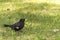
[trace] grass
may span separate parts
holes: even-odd
[[[43,3],[39,4],[35,3],[37,4],[33,3],[27,3],[21,4],[23,3],[17,4],[18,3],[12,4],[14,3],[9,3],[7,4],[3,3],[1,4],[0,2],[0,9],[1,7],[0,12],[0,40],[59,40],[60,38],[59,39],[60,35],[60,5],[51,4]],[[25,27],[20,31],[19,32],[15,32],[15,31],[9,28],[6,28],[2,25],[4,24],[8,23],[6,24],[12,24],[18,21],[19,21],[20,18],[25,18],[26,19],[25,23]],[[10,10],[6,10],[8,9],[8,6]],[[9,6],[10,4],[11,6],[11,7]],[[56,32],[54,32],[55,29]],[[57,30],[58,28],[58,32]],[[13,5],[14,6],[12,6],[12,5]],[[2,8],[3,8],[3,9],[2,10]]]

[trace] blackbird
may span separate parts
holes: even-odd
[[[5,27],[9,27],[16,31],[17,31],[21,30],[24,26],[25,19],[20,19],[20,21],[16,23],[11,25],[9,24],[4,24]]]

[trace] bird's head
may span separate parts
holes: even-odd
[[[20,23],[22,20],[24,23],[25,19],[20,19]]]

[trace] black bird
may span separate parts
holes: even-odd
[[[24,27],[24,23],[25,19],[20,19],[20,21],[16,23],[11,25],[9,24],[4,24],[5,27],[11,27],[13,30],[18,31],[20,30]]]

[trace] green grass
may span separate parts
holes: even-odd
[[[34,4],[36,3],[31,4],[33,3],[27,3],[21,4],[23,3],[17,4],[19,3],[12,4],[14,3],[7,4],[3,3],[1,4],[0,2],[0,9],[1,7],[0,12],[0,40],[59,40],[60,38],[59,39],[60,35],[60,5],[49,4],[45,3],[37,4],[38,3]],[[6,24],[12,24],[18,21],[19,21],[20,18],[25,18],[26,19],[25,23],[25,27],[21,30],[22,31],[16,32],[9,28],[6,28],[2,25],[4,24],[8,23]],[[59,31],[54,32],[53,30],[55,29],[59,29]],[[14,6],[11,6],[11,9],[9,5],[12,5]],[[7,10],[8,6],[10,10]]]
[[[0,2],[20,2],[24,0],[22,0],[0,0]]]

